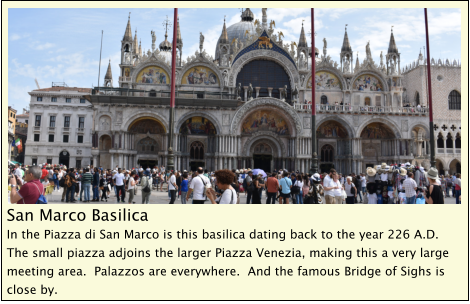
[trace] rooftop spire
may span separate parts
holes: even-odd
[[[221,36],[220,37],[220,43],[225,44],[229,43],[228,38],[227,29],[226,31],[225,16],[224,18],[224,22]]]
[[[110,60],[109,58],[109,62],[107,70],[105,77],[105,79],[112,79],[112,74]]]
[[[178,16],[177,23],[177,44],[181,44],[182,45],[183,43],[180,30],[179,18]]]
[[[346,24],[344,37],[343,42],[342,49],[341,47],[341,52],[352,52],[352,49],[348,38],[347,31],[347,24]]]
[[[123,41],[132,41],[131,25],[130,22],[130,14],[132,13],[129,13],[128,21],[125,32],[123,39]]]
[[[303,25],[303,21],[302,20],[302,25],[300,37],[298,45],[298,47],[308,47],[308,45],[305,34]]]
[[[388,51],[389,55],[391,53],[398,53],[398,51],[395,41],[393,33],[393,26],[392,26],[390,39]]]
[[[134,53],[136,54],[138,51],[138,47],[137,49],[138,44],[137,33],[137,29],[135,30],[134,41]]]

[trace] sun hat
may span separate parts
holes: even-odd
[[[402,167],[401,169],[400,167],[400,171],[399,174],[403,176],[406,176],[407,174],[407,170],[406,169]]]
[[[236,170],[235,173],[239,174],[241,172],[238,170]]]
[[[374,168],[368,167],[366,171],[368,176],[372,176],[371,177],[376,175],[376,170]]]
[[[321,178],[319,174],[317,173],[315,173],[312,177],[313,181],[316,182],[320,182],[321,180]]]
[[[438,172],[436,168],[432,167],[428,170],[429,171],[425,173],[425,177],[428,178],[433,179],[437,179],[438,177]]]
[[[381,166],[383,168],[387,167],[387,164],[386,163],[382,163]]]

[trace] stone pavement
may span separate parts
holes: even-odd
[[[166,191],[166,187],[164,187],[164,192],[160,191],[152,190],[150,198],[150,204],[168,204],[170,200]],[[49,204],[68,204],[70,203],[61,202],[62,188],[58,191],[55,191],[47,197]],[[85,203],[87,204],[117,204],[117,200],[115,196],[114,191],[112,191],[107,201],[99,202],[95,202]],[[142,203],[141,188],[139,185],[137,195],[134,196],[134,201],[137,205]],[[456,202],[455,198],[451,197],[445,199],[445,204],[455,204]],[[240,204],[246,204],[246,197],[244,193],[240,193]],[[263,193],[261,201],[264,205],[266,202],[266,196],[264,191]],[[78,204],[86,204],[78,200],[79,197],[78,195],[76,198]],[[181,204],[181,199],[176,199],[175,204]],[[206,204],[211,204],[210,201],[206,201]],[[126,195],[126,205],[127,203],[127,197]],[[288,201],[292,204],[292,200]]]

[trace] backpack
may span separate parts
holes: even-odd
[[[47,200],[44,196],[40,191],[36,184],[35,183],[36,189],[37,187],[39,194],[40,192],[40,197],[39,195],[37,202],[36,200],[36,204],[47,204]]]
[[[65,183],[66,187],[70,187],[72,186],[72,182],[70,177],[68,174],[65,179]]]
[[[355,187],[354,183],[351,184],[350,193],[354,195],[356,194]]]
[[[147,181],[147,185],[143,188],[142,187],[142,192],[147,193],[149,193],[151,190],[149,186],[149,182],[148,182],[149,180],[147,176],[146,181]]]
[[[62,177],[59,182],[59,186],[61,187],[65,187],[65,179],[66,178]]]

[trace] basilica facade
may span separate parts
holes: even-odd
[[[132,34],[129,18],[121,44],[120,76],[117,83],[113,83],[110,62],[104,81],[105,87],[95,88],[91,94],[83,96],[92,104],[93,114],[90,161],[106,168],[166,165],[170,131],[174,136],[175,169],[193,169],[200,166],[210,169],[262,168],[267,171],[283,168],[307,173],[311,165],[311,144],[312,59],[316,67],[315,75],[317,115],[316,129],[319,164],[321,172],[333,167],[341,173],[364,172],[367,167],[383,163],[409,163],[429,167],[430,147],[430,138],[426,88],[414,83],[426,81],[426,74],[413,73],[411,66],[401,66],[400,54],[392,31],[389,38],[389,46],[375,63],[368,43],[365,47],[366,57],[362,63],[354,57],[346,29],[340,55],[340,62],[334,62],[328,54],[327,42],[324,38],[322,51],[315,49],[313,59],[303,25],[299,30],[299,43],[282,41],[282,32],[275,32],[275,21],[268,22],[268,9],[263,9],[262,21],[254,20],[251,9],[244,9],[239,22],[227,28],[224,22],[213,58],[204,49],[204,35],[200,33],[200,49],[183,60],[183,36],[178,21],[177,38],[176,78],[171,80],[171,57],[172,45],[167,36],[156,48],[156,38],[152,32],[152,45],[147,52],[143,52],[136,33]],[[451,92],[457,91],[460,110],[460,79],[453,76],[453,83],[445,87],[439,100],[434,99],[434,103],[448,104]],[[175,117],[169,118],[170,90],[172,80],[176,86],[176,106]],[[447,71],[453,75],[460,74],[460,64],[449,63]],[[460,129],[460,111],[451,124]],[[443,161],[442,170],[449,171],[450,160]],[[451,157],[460,163],[460,156],[454,149]],[[170,130],[170,119],[174,119],[174,129]],[[416,102],[415,91],[423,97]],[[407,89],[407,82],[413,87],[413,92]],[[442,68],[437,62],[432,68]]]

